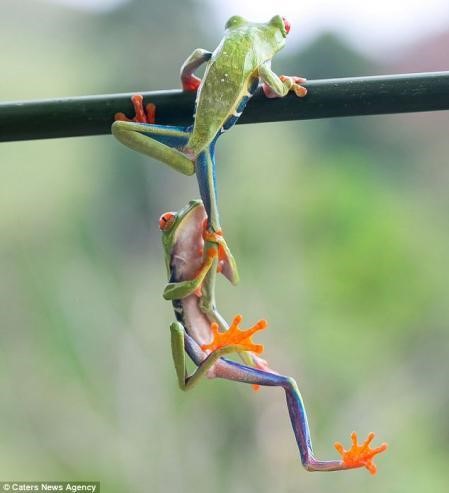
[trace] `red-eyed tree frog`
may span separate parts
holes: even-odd
[[[383,444],[373,449],[369,446],[375,435],[370,433],[366,441],[358,445],[356,433],[352,433],[352,447],[346,451],[339,442],[335,446],[342,458],[337,460],[323,461],[314,456],[305,408],[297,384],[293,378],[281,375],[270,368],[267,363],[258,356],[263,350],[263,346],[252,341],[250,336],[266,327],[266,322],[262,320],[249,329],[240,331],[241,316],[236,316],[229,328],[215,308],[214,280],[205,284],[206,276],[214,276],[219,262],[217,244],[204,235],[206,212],[201,201],[192,201],[177,213],[166,213],[159,218],[169,282],[164,291],[164,298],[172,301],[177,321],[170,326],[172,352],[179,385],[182,390],[190,390],[203,375],[209,378],[221,378],[260,386],[282,387],[285,391],[290,418],[304,468],[309,471],[332,471],[366,467],[372,475],[377,472],[373,460],[374,456],[385,450],[387,445]],[[241,364],[222,357],[227,354],[248,352],[253,366]],[[187,375],[185,351],[198,368],[192,375]],[[211,310],[207,313],[201,307],[202,303]],[[216,319],[222,321],[221,333]],[[207,284],[208,290],[202,289]],[[208,298],[205,304],[203,298]]]
[[[118,113],[112,127],[112,133],[122,143],[135,150],[157,159],[186,175],[196,174],[202,199],[207,213],[209,238],[220,242],[222,254],[226,265],[226,275],[234,285],[238,280],[237,268],[222,236],[217,205],[217,195],[215,177],[215,145],[219,136],[235,124],[249,100],[261,83],[266,97],[283,97],[291,90],[299,97],[306,96],[307,90],[300,84],[306,80],[300,77],[278,76],[269,68],[273,57],[284,45],[291,26],[286,19],[276,15],[267,23],[252,23],[239,16],[233,16],[226,23],[224,37],[214,52],[197,49],[190,55],[181,67],[181,80],[183,89],[187,91],[197,91],[193,125],[187,127],[154,125],[154,105],[147,105],[147,111],[143,108],[142,97],[137,95],[132,98],[136,114],[131,122],[123,113]],[[193,74],[205,62],[206,67],[202,81]]]

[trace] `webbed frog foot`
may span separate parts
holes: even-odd
[[[236,315],[233,320],[229,328],[226,332],[219,332],[218,324],[214,323],[211,324],[211,329],[213,336],[212,342],[201,346],[202,350],[209,350],[214,351],[229,346],[241,346],[242,349],[259,354],[263,352],[264,348],[263,344],[256,344],[251,340],[251,336],[255,333],[266,328],[268,324],[266,320],[261,320],[249,328],[244,330],[240,329],[240,324],[242,320],[242,315]]]
[[[155,123],[156,105],[152,103],[147,103],[144,108],[143,101],[143,96],[139,94],[134,94],[131,98],[135,113],[135,116],[132,118],[128,118],[123,112],[119,112],[114,115],[115,120],[142,123],[148,123],[153,124]]]
[[[336,449],[341,455],[343,463],[348,468],[366,467],[372,475],[376,474],[377,469],[373,461],[374,456],[386,450],[388,445],[385,443],[374,449],[370,448],[370,444],[376,435],[373,432],[369,433],[367,439],[359,446],[356,432],[351,433],[352,445],[351,449],[345,450],[341,443],[337,442],[334,445]]]

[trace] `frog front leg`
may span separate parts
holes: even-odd
[[[121,142],[132,149],[159,160],[186,175],[194,174],[194,166],[193,157],[178,150],[184,148],[190,134],[183,127],[154,125],[154,105],[150,105],[150,117],[148,118],[142,108],[142,95],[133,95],[132,100],[136,115],[132,122],[122,113],[116,113],[116,119],[111,128],[112,134]],[[181,83],[184,91],[196,91],[202,80],[194,75],[194,71],[211,58],[212,53],[202,49],[196,49],[185,61],[180,70]],[[141,124],[145,124],[143,129]]]
[[[198,68],[204,63],[211,59],[212,53],[203,49],[198,48],[187,58],[181,67],[180,72],[182,87],[184,91],[196,91],[201,83],[201,79],[200,79],[194,75],[194,71]]]
[[[167,300],[179,300],[191,295],[200,290],[206,276],[214,265],[216,265],[216,259],[217,253],[216,249],[209,249],[206,254],[206,258],[201,268],[195,277],[190,280],[168,283],[165,288],[163,294],[163,298]]]
[[[300,84],[306,81],[305,78],[293,76],[283,76],[285,75],[278,76],[272,71],[269,64],[264,63],[259,69],[259,75],[263,83],[262,88],[266,97],[272,98],[277,97],[284,97],[291,91],[295,92],[296,96],[303,97],[307,94],[307,89]]]

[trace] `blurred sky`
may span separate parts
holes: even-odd
[[[213,10],[218,28],[231,15],[238,14],[255,21],[263,21],[278,13],[288,18],[293,26],[291,37],[297,40],[308,40],[324,30],[333,30],[339,32],[361,50],[377,55],[382,55],[388,49],[420,38],[435,30],[443,29],[449,22],[449,0],[428,0],[424,2],[416,0],[377,0],[373,2],[366,2],[359,0],[323,0],[319,1],[277,0],[260,0],[249,2],[238,0],[197,0],[199,5],[203,4],[207,14],[205,20],[210,19],[209,10]],[[126,0],[46,0],[72,6],[76,8],[102,10],[113,8],[126,2]],[[290,49],[296,43],[289,43]]]

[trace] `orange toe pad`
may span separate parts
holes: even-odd
[[[387,449],[387,444],[385,443],[374,449],[370,448],[370,444],[375,437],[375,433],[369,433],[368,438],[360,445],[358,444],[357,435],[354,431],[351,435],[352,443],[351,449],[345,450],[342,444],[337,441],[334,446],[341,455],[344,465],[348,468],[366,467],[371,474],[376,474],[377,469],[373,461],[374,456],[382,452]]]

